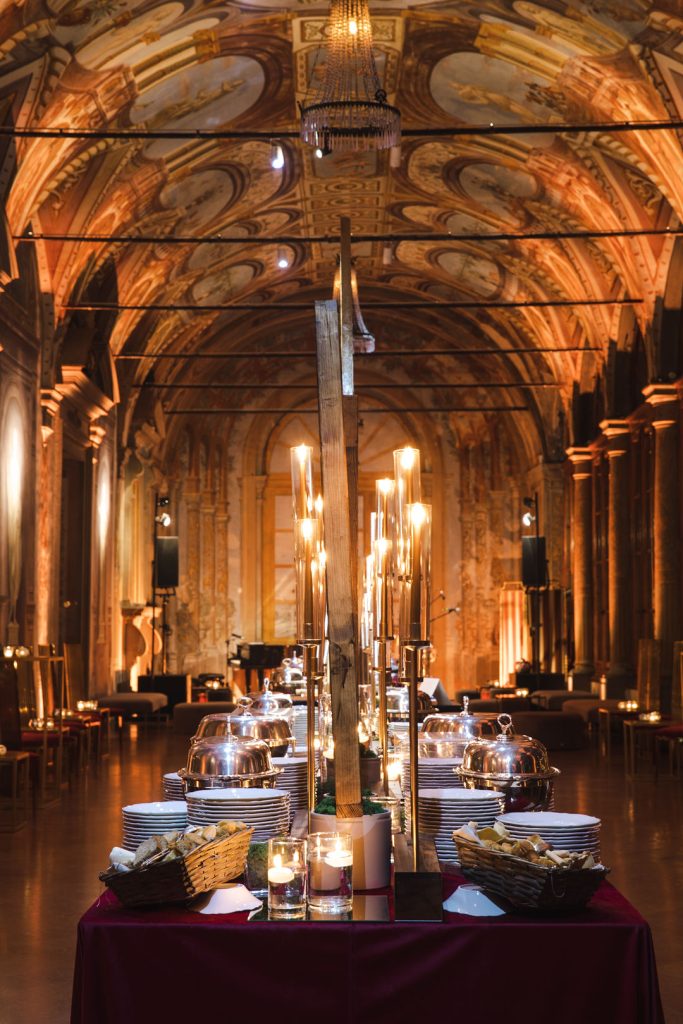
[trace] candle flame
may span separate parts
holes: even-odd
[[[401,450],[400,461],[401,468],[407,471],[412,469],[416,461],[417,453],[418,455],[417,449],[411,447],[407,447]]]
[[[281,868],[282,864],[282,855],[278,854],[273,855],[273,867],[277,868]]]
[[[322,516],[323,508],[323,498],[321,494],[318,494],[315,500],[315,511],[318,517]]]
[[[426,506],[421,503],[413,503],[410,507],[410,511],[411,521],[414,526],[419,526],[423,525],[427,518]]]
[[[298,459],[302,466],[305,464],[308,459],[311,448],[304,444],[302,444],[294,448]]]
[[[314,530],[313,520],[309,518],[300,520],[300,528],[303,539],[308,541],[312,539]]]

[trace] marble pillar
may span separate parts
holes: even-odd
[[[587,448],[571,448],[566,452],[572,466],[572,582],[574,647],[574,688],[589,690],[595,672],[593,628],[593,575],[592,514],[592,451]]]
[[[609,462],[608,553],[608,611],[610,654],[610,665],[607,673],[608,697],[620,696],[634,683],[633,656],[633,638],[631,634],[632,579],[631,566],[630,532],[629,439],[629,423],[621,420],[605,420],[599,426],[607,441],[607,454]]]

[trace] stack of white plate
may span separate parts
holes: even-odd
[[[177,771],[163,774],[162,780],[163,792],[165,801],[179,801],[185,799],[185,791],[183,782]]]
[[[550,811],[538,812],[510,812],[499,815],[497,819],[505,826],[511,836],[517,839],[535,834],[539,835],[555,849],[576,852],[590,851],[596,860],[600,861],[600,832],[601,822],[599,818],[581,814]]]
[[[164,802],[144,803],[125,806],[122,810],[123,820],[123,848],[132,851],[136,850],[139,844],[152,835],[159,835],[165,832],[184,829],[188,822],[188,813],[187,806],[184,800],[173,801],[169,800]]]
[[[455,774],[454,769],[462,763],[462,758],[432,758],[420,757],[418,761],[418,790],[425,789],[440,789],[463,788],[463,784],[459,776]],[[409,830],[411,818],[410,809],[410,763],[407,757],[403,761],[402,767],[401,786],[404,797],[404,806],[407,830]]]
[[[286,757],[272,757],[273,766],[283,769],[277,780],[277,788],[286,791],[290,794],[290,812],[293,818],[295,811],[307,810],[307,771],[308,759],[304,752],[304,756]]]
[[[496,791],[488,790],[475,790],[451,787],[419,789],[419,828],[420,834],[434,839],[436,850],[440,860],[458,863],[456,848],[452,838],[453,831],[473,820],[477,823],[478,828],[491,827],[504,807],[504,794]]]
[[[241,821],[253,828],[252,842],[265,842],[271,837],[288,834],[290,825],[290,793],[281,789],[241,788],[226,788],[194,791],[187,794],[188,823],[195,825],[207,825],[223,819]]]
[[[298,705],[293,708],[293,718],[291,724],[292,733],[294,737],[297,750],[300,748],[305,749],[307,745],[307,705]]]
[[[454,769],[462,763],[462,758],[435,758],[419,757],[418,762],[418,778],[419,788],[462,788],[463,784],[459,777],[455,773]],[[410,791],[410,762],[406,757],[402,765],[402,790],[407,795]]]

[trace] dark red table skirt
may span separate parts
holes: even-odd
[[[206,916],[185,910],[133,911],[123,909],[108,891],[86,913],[79,922],[71,1024],[147,1024],[155,1020],[273,1021],[282,1024],[395,1024],[416,1020],[429,1024],[500,1021],[505,1024],[664,1024],[650,926],[614,887],[605,882],[585,910],[574,915],[534,917],[512,915],[491,919],[447,915],[443,924],[246,922],[246,915]],[[444,875],[444,896],[449,895],[463,879]]]

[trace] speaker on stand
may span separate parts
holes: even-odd
[[[541,599],[541,591],[547,587],[547,569],[545,537],[537,536],[522,537],[522,582],[529,598],[532,647],[532,672],[538,676],[540,670]]]
[[[163,591],[162,598],[162,675],[167,672],[167,642],[170,628],[167,624],[167,606],[170,595],[169,591],[175,592],[179,582],[179,542],[177,536],[156,536],[154,553],[155,559],[155,591]]]

